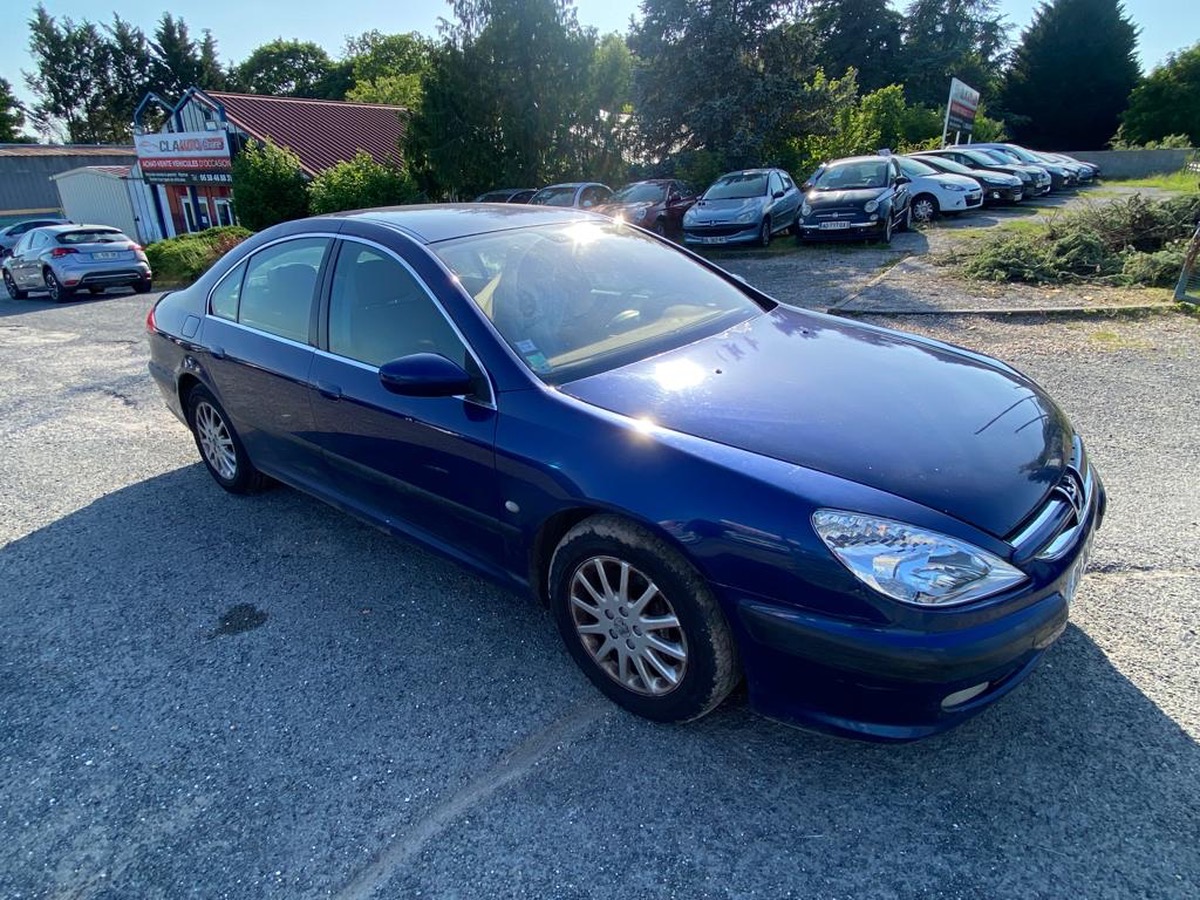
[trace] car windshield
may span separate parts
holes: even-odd
[[[534,205],[543,205],[565,207],[569,207],[573,205],[576,190],[576,186],[565,186],[540,189],[528,202]]]
[[[121,231],[109,229],[89,229],[63,232],[57,234],[57,241],[61,244],[103,243],[124,242],[130,241]]]
[[[666,196],[666,186],[662,184],[641,182],[627,185],[613,195],[611,202],[615,203],[662,202]]]
[[[708,188],[703,196],[704,200],[743,199],[762,196],[766,194],[768,175],[762,172],[734,173],[722,176]]]
[[[812,181],[812,187],[819,191],[828,191],[885,187],[888,182],[888,162],[881,160],[870,160],[830,164],[819,172]]]
[[[932,162],[923,157],[921,161],[940,170],[956,174],[960,174],[974,177],[975,171],[953,160],[943,157],[935,157]]]
[[[936,176],[940,173],[937,169],[921,161],[906,158],[897,160],[903,173],[911,177],[919,177]]]
[[[508,230],[454,239],[431,245],[504,339],[532,371],[547,382],[557,384],[620,366],[713,335],[763,312],[762,308],[732,283],[663,243],[618,223],[582,222]]]

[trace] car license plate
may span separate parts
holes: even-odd
[[[727,236],[706,236],[702,238],[702,242],[706,244],[723,244],[727,242]]]
[[[1080,554],[1069,571],[1063,586],[1062,595],[1068,605],[1072,602],[1089,562],[1094,532],[1088,536]]]
[[[93,258],[98,259],[115,259],[120,257],[121,253],[117,251],[103,251],[99,252],[93,253]]]
[[[827,221],[819,223],[819,228],[822,230],[845,230],[851,228],[851,223],[847,221]]]

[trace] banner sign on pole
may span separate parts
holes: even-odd
[[[947,108],[943,139],[944,145],[948,136],[952,131],[958,135],[971,134],[980,98],[980,93],[956,78],[952,78]]]

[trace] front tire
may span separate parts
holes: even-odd
[[[771,221],[769,216],[764,217],[760,231],[759,238],[759,245],[764,248],[769,247],[772,239]]]
[[[74,290],[66,287],[61,284],[51,270],[47,269],[44,273],[44,281],[51,300],[55,302],[62,302],[70,299],[74,295]]]
[[[890,209],[889,209],[885,218],[885,228],[883,238],[883,242],[890,245],[892,241],[894,228],[893,221],[893,217]]]
[[[935,197],[929,194],[920,194],[912,201],[910,206],[912,219],[921,224],[928,224],[935,220],[940,213],[940,207]]]
[[[223,488],[233,494],[246,494],[255,492],[263,486],[264,478],[253,466],[226,413],[212,394],[202,386],[196,385],[188,395],[186,406],[188,422],[201,457],[214,480]]]
[[[18,288],[11,274],[5,269],[3,276],[5,287],[11,299],[16,300],[22,300],[27,298],[27,292]]]
[[[561,635],[571,656],[597,688],[619,705],[636,714],[659,722],[682,722],[697,719],[715,709],[740,681],[740,669],[732,634],[709,584],[672,546],[643,527],[613,515],[598,515],[580,522],[563,537],[551,559],[548,583],[552,610]]]

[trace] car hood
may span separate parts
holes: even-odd
[[[689,209],[685,215],[689,222],[727,221],[747,212],[759,213],[765,205],[765,197],[707,200],[701,199]]]
[[[1072,431],[1065,417],[1038,387],[1012,369],[990,358],[918,338],[780,307],[720,334],[642,361],[562,385],[561,391],[590,404],[664,427],[861,483],[934,508],[1002,538],[1012,532],[1043,500],[1062,473],[1071,452]]]
[[[868,188],[864,189],[824,191],[811,190],[805,194],[805,200],[812,208],[853,205],[862,205],[871,200],[879,198],[886,192],[886,188]]]
[[[626,203],[616,202],[603,204],[592,208],[592,211],[609,216],[615,216],[619,214],[627,216],[640,211],[649,211],[657,205],[654,201],[638,201]]]

